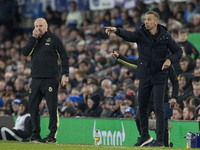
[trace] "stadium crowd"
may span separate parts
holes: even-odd
[[[74,1],[71,5],[71,11],[60,13],[51,9],[51,7],[47,7],[43,16],[47,21],[50,31],[60,37],[69,55],[70,72],[69,77],[70,81],[66,87],[59,87],[58,101],[60,117],[74,117],[78,116],[89,117],[132,118],[134,118],[138,104],[137,99],[137,91],[139,82],[135,69],[131,69],[121,64],[110,56],[110,50],[114,50],[121,54],[135,60],[138,58],[137,45],[124,41],[114,34],[107,36],[104,27],[109,26],[121,27],[133,31],[139,28],[143,23],[144,14],[149,8],[140,0],[134,9],[124,11],[123,7],[116,7],[111,10],[103,10],[93,14],[91,18],[87,17],[84,13],[78,10]],[[179,84],[179,88],[177,102],[173,110],[172,120],[200,120],[200,60],[198,51],[188,40],[188,34],[193,33],[200,32],[200,0],[191,0],[191,2],[175,3],[170,5],[166,2],[162,2],[151,8],[159,14],[161,19],[161,24],[167,27],[168,31],[171,35],[179,44],[183,51],[183,56],[179,63],[175,64],[174,67],[177,73]],[[9,115],[18,115],[20,101],[25,99],[28,100],[29,88],[31,80],[30,75],[30,57],[24,57],[22,54],[22,49],[31,33],[27,32],[17,32],[21,24],[16,20],[20,17],[9,12],[10,16],[4,14],[9,10],[10,1],[0,1],[0,6],[6,9],[0,9],[5,12],[0,13],[0,106],[0,116]],[[40,116],[49,116],[45,98],[40,105]],[[172,86],[169,80],[169,100],[172,94]],[[149,118],[156,118],[153,114]]]

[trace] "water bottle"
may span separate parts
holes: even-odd
[[[192,134],[191,132],[188,132],[186,136],[187,142],[187,148],[191,148],[191,144]]]
[[[96,130],[94,137],[94,144],[96,145],[100,145],[100,142],[99,144],[100,140],[100,135],[98,130]]]

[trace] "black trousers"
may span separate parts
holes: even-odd
[[[140,80],[138,93],[139,107],[139,116],[141,133],[141,137],[145,138],[149,136],[148,127],[148,106],[151,93],[152,90],[154,97],[154,105],[156,117],[156,129],[157,127],[156,133],[156,137],[159,141],[163,142],[164,136],[164,96],[166,84],[165,80],[162,84],[153,84],[150,78],[146,79]]]
[[[169,147],[169,137],[168,122],[168,118],[165,118],[164,127],[164,143],[165,147]],[[136,114],[136,118],[135,119],[137,128],[140,135],[141,135],[140,123],[139,116],[139,111],[137,111]],[[151,112],[154,111],[154,106],[152,107],[153,106],[149,106],[148,110],[148,114],[150,117]]]
[[[14,131],[6,127],[0,127],[0,140],[11,140],[22,141],[23,139],[17,135],[16,135]]]
[[[49,137],[52,137],[57,138],[54,136],[56,136],[58,120],[58,110],[57,112],[58,102],[57,98],[58,94],[58,86],[59,84],[57,79],[35,78],[33,78],[32,81],[30,88],[29,103],[29,108],[31,116],[32,126],[32,132],[33,136],[40,136],[40,123],[39,104],[41,103],[43,96],[45,100],[46,100],[49,113],[50,116],[49,127],[50,132]]]

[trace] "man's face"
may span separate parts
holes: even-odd
[[[194,96],[198,97],[200,94],[200,86],[198,85],[194,85],[193,88],[193,92]]]
[[[39,36],[45,35],[44,34],[47,30],[47,26],[48,28],[46,21],[43,19],[40,18],[36,20],[34,24],[36,30],[37,29],[39,32]]]
[[[183,113],[183,119],[186,120],[191,120],[190,117],[189,112],[187,108],[184,108]]]
[[[184,76],[180,78],[179,83],[180,88],[184,88],[186,85],[186,80]]]
[[[182,118],[182,114],[177,111],[179,110],[173,110],[173,117],[172,115],[173,120],[180,120]]]
[[[198,77],[196,76],[200,77],[200,69],[195,69],[194,72],[194,76],[195,76]]]
[[[185,61],[184,62],[180,62],[180,66],[183,72],[184,70],[184,73],[187,69],[189,64],[189,62]]]
[[[187,40],[188,38],[188,37],[187,33],[182,33],[178,36],[180,37],[180,41],[183,42]]]
[[[152,14],[146,14],[145,17],[144,21],[146,29],[148,30],[152,30],[153,28],[157,27],[158,21],[158,19]]]

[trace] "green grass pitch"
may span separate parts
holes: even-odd
[[[4,141],[0,140],[0,150],[184,150],[184,149],[186,150],[186,148],[174,148],[156,147],[141,147],[127,146],[101,146],[90,145],[66,144],[58,144],[36,143],[25,143],[13,141]]]

